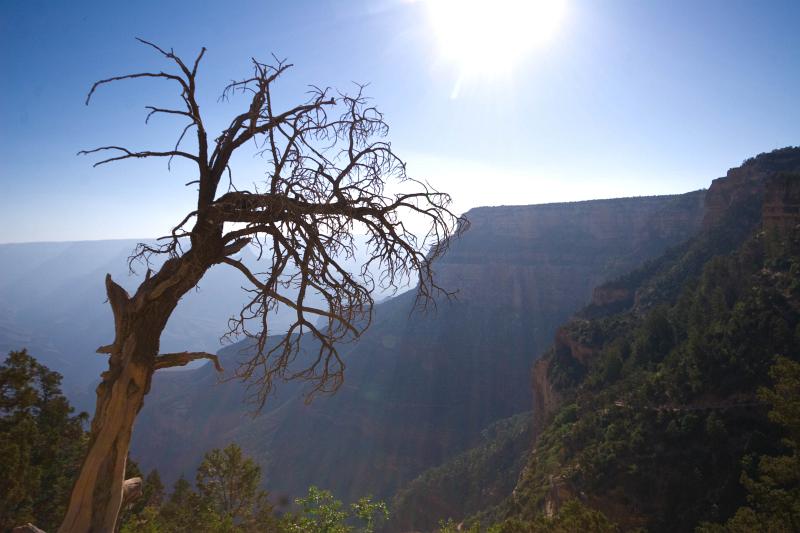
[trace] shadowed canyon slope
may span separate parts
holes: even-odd
[[[384,498],[417,474],[478,442],[481,430],[495,420],[530,409],[530,367],[552,338],[557,326],[591,298],[593,287],[634,267],[692,236],[701,225],[704,191],[675,196],[633,198],[531,206],[480,208],[467,213],[473,226],[438,265],[437,271],[446,287],[460,290],[456,302],[441,302],[435,312],[410,314],[414,294],[401,295],[377,307],[374,325],[358,343],[343,349],[348,367],[344,386],[335,396],[318,398],[310,405],[304,405],[301,384],[280,384],[259,417],[251,417],[242,400],[245,394],[238,383],[217,384],[212,368],[157,376],[134,434],[133,456],[146,468],[158,467],[167,480],[190,473],[206,449],[236,440],[265,467],[266,485],[276,494],[300,495],[310,483],[331,489],[345,499],[368,493]],[[223,351],[225,364],[230,368],[238,356],[237,346]]]
[[[474,486],[434,492],[452,479],[464,479],[467,468],[453,461],[408,488],[398,512],[406,529],[429,530],[445,515],[460,519],[483,510],[472,519],[495,523],[507,518],[520,530],[540,516],[554,517],[567,502],[576,501],[602,513],[623,531],[693,531],[702,522],[724,522],[743,506],[758,504],[759,493],[748,493],[753,483],[748,465],[780,452],[781,433],[761,392],[774,384],[770,369],[779,355],[796,360],[800,343],[800,292],[796,275],[800,257],[800,148],[784,148],[753,157],[714,182],[707,193],[703,230],[693,238],[634,271],[597,288],[593,301],[557,330],[552,348],[536,362],[533,373],[534,415],[531,431],[537,439],[514,491],[496,508],[486,497],[471,509],[459,504],[475,493]],[[795,530],[763,525],[762,518],[789,520],[781,507],[769,507],[764,516],[740,530]],[[775,492],[769,493],[770,503],[797,478],[791,465],[785,478],[773,474]],[[435,505],[446,510],[444,515],[424,511]],[[477,456],[495,461],[489,452]],[[422,511],[408,519],[410,509]]]

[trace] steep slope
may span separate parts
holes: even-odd
[[[768,407],[757,395],[758,388],[769,385],[769,370],[778,355],[799,359],[800,349],[800,208],[800,148],[787,148],[753,158],[713,183],[707,195],[703,233],[640,269],[596,290],[595,301],[559,330],[553,348],[536,363],[534,373],[534,433],[539,436],[512,498],[475,518],[484,524],[504,519],[503,531],[528,531],[530,522],[556,513],[569,501],[578,500],[584,505],[601,511],[625,531],[643,527],[650,531],[692,531],[702,521],[723,521],[745,502],[745,489],[739,482],[745,458],[780,452],[782,434],[766,415]]]
[[[392,521],[388,531],[433,531],[442,520],[451,519],[460,520],[480,510],[500,503],[511,494],[526,463],[532,440],[531,413],[525,412],[494,423],[482,432],[483,440],[476,446],[449,459],[442,464],[427,470],[398,490],[391,502]]]
[[[312,483],[331,489],[346,499],[369,492],[384,499],[421,472],[481,441],[481,431],[492,422],[530,409],[529,368],[562,321],[590,299],[592,287],[691,237],[701,226],[703,191],[676,196],[622,199],[535,206],[480,208],[467,213],[473,225],[436,268],[446,287],[460,290],[456,302],[440,302],[436,312],[411,314],[413,294],[402,295],[376,307],[376,320],[367,334],[344,353],[348,367],[344,387],[334,396],[321,398],[306,406],[299,390],[279,390],[258,418],[245,418],[248,407],[241,405],[242,392],[232,383],[210,386],[208,369],[196,370],[179,384],[172,375],[160,376],[148,398],[135,434],[133,454],[146,468],[157,466],[168,480],[191,470],[205,450],[235,439],[264,465],[267,486],[275,493],[297,495]]]

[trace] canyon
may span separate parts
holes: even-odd
[[[453,300],[440,300],[435,309],[414,310],[414,292],[405,293],[376,306],[374,322],[366,334],[343,352],[347,367],[344,386],[335,394],[306,403],[302,383],[281,383],[258,416],[252,416],[252,406],[243,403],[248,394],[246,387],[230,380],[219,383],[211,366],[178,374],[157,375],[135,430],[132,455],[145,468],[158,468],[166,481],[190,473],[206,450],[236,441],[264,467],[265,483],[276,497],[295,497],[312,484],[327,488],[346,500],[368,493],[384,499],[423,471],[480,442],[482,430],[495,421],[531,409],[530,368],[550,342],[558,326],[591,298],[594,287],[686,240],[702,226],[704,190],[682,195],[617,199],[558,204],[479,208],[466,213],[472,225],[435,268],[442,286],[458,292]],[[221,351],[223,366],[231,367],[247,346],[239,345]]]

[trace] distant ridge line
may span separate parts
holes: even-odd
[[[479,206],[469,209],[467,213],[480,210],[484,210],[508,208],[545,207],[561,207],[579,204],[598,203],[607,203],[625,201],[630,201],[648,199],[664,199],[677,198],[695,193],[708,192],[707,187],[683,193],[679,193],[659,195],[648,195],[608,198],[555,202],[551,202],[532,204],[505,204],[490,206]]]
[[[111,242],[133,242],[137,243],[142,242],[148,242],[156,241],[156,238],[143,239],[131,238],[110,238],[104,239],[79,239],[71,240],[67,239],[63,240],[22,241],[16,242],[0,242],[0,246],[17,246],[49,244],[71,244],[88,243]]]

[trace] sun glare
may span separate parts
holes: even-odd
[[[490,76],[510,72],[531,51],[549,41],[557,31],[564,16],[567,0],[427,0],[429,15],[438,40],[442,56],[457,65],[462,76]]]

